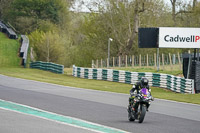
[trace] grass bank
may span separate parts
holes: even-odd
[[[20,66],[20,59],[18,55],[18,51],[19,51],[20,44],[18,40],[10,39],[4,34],[0,32],[0,67],[16,67]]]
[[[67,68],[65,69],[65,73],[61,75],[60,74],[56,74],[49,72],[44,71],[35,69],[13,68],[1,68],[0,70],[0,74],[4,74],[5,75],[10,76],[27,79],[45,82],[51,83],[68,86],[83,88],[90,89],[106,91],[113,92],[129,94],[129,90],[131,89],[131,85],[122,83],[120,83],[105,81],[93,80],[77,78],[70,75],[72,74],[72,68]],[[165,89],[160,88],[152,87],[152,95],[156,98],[166,99],[171,100],[183,102],[198,104],[200,104],[200,94],[194,94],[196,95],[190,94],[183,94],[175,93]]]

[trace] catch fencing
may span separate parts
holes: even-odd
[[[156,68],[157,68],[157,60],[159,63],[159,68],[166,69],[165,66],[171,66],[171,69],[173,69],[173,65],[179,65],[181,70],[182,68],[182,54],[176,53],[178,54],[169,54],[171,53],[165,54],[161,54],[157,57],[156,53],[152,54],[141,55],[128,55],[115,57],[111,57],[108,61],[108,57],[107,59],[102,59],[92,60],[92,68],[97,68],[114,67],[141,67],[148,66],[146,67],[152,66]]]
[[[146,77],[149,81],[149,85],[155,87],[159,87],[168,89],[175,92],[182,93],[190,93],[194,94],[194,80],[190,79],[186,79],[179,77],[178,77],[171,75],[165,74],[153,73],[145,72],[147,73],[137,72],[132,72],[119,70],[107,69],[103,69],[85,68],[73,66],[73,76],[81,78],[92,79],[110,81],[124,83],[130,84],[134,84],[139,81],[140,81],[141,77]]]
[[[31,62],[30,64],[30,68],[34,68],[43,70],[48,71],[59,74],[63,74],[64,72],[64,65],[57,64],[49,62],[35,61],[37,62]]]

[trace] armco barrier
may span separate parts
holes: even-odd
[[[132,72],[119,70],[107,69],[101,69],[85,68],[73,66],[73,76],[83,78],[89,79],[93,79],[109,81],[125,83],[130,84],[134,84],[142,78],[140,77],[146,77],[149,81],[149,85],[154,87],[158,87],[165,88],[171,90],[175,92],[182,93],[190,93],[194,94],[194,80],[190,79],[186,79],[179,77],[178,77],[171,75],[165,74],[153,73],[145,72],[147,73],[137,72]]]
[[[64,73],[64,65],[61,65],[49,62],[35,61],[37,62],[31,62],[30,64],[30,68],[34,68],[43,70],[48,71],[55,73],[62,74]]]
[[[27,57],[29,45],[29,38],[25,35],[21,35],[21,41],[20,39],[21,44],[20,51],[20,57],[22,57],[22,63],[21,66],[22,64],[25,68],[26,66]]]

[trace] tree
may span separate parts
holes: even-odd
[[[182,17],[184,17],[184,15],[193,13],[195,9],[197,2],[197,0],[193,0],[192,2],[192,6],[189,2],[189,4],[187,4],[181,0],[170,0],[172,7],[172,16],[174,24],[173,26],[177,26],[178,25],[177,22],[176,18],[181,14],[181,22],[182,20],[183,22]],[[178,12],[177,10],[178,8]]]
[[[37,31],[33,32],[29,35],[30,43],[33,48],[35,52],[37,57],[36,58],[37,60],[49,62],[53,62],[61,64],[64,64],[66,56],[65,58],[65,48],[64,43],[62,39],[59,35],[59,34],[53,31],[46,32],[35,30]]]
[[[91,60],[94,59],[107,58],[107,54],[108,38],[112,38],[114,42],[111,42],[111,48],[110,52],[111,56],[128,55],[135,54],[133,55],[142,54],[146,54],[147,51],[152,53],[156,49],[139,49],[137,42],[137,31],[139,26],[144,27],[149,27],[168,26],[172,24],[171,17],[171,13],[169,12],[169,8],[165,6],[163,0],[145,1],[144,7],[140,2],[138,9],[139,11],[137,23],[135,25],[135,1],[120,1],[116,2],[116,0],[108,0],[105,2],[105,6],[102,7],[100,3],[96,5],[100,5],[98,12],[96,11],[89,13],[80,16],[80,18],[84,16],[84,19],[77,20],[78,24],[74,27],[75,31],[73,35],[73,44],[74,53],[76,58],[76,62],[79,62],[81,66],[88,66],[91,64]],[[135,36],[133,40],[132,48],[128,47],[128,44],[134,32]],[[75,13],[76,16],[80,15],[82,13]]]
[[[135,41],[137,36],[139,24],[139,15],[142,11],[143,13],[145,9],[144,4],[145,4],[145,0],[135,0],[135,4],[133,5],[135,5],[134,10],[134,19],[132,31],[131,36],[129,38],[126,48],[126,53],[130,54],[128,53],[130,53],[130,49],[132,49],[134,41]]]
[[[66,17],[68,16],[68,3],[65,1],[67,0],[14,0],[11,5],[9,19],[16,27],[19,31],[26,32],[30,33],[30,32],[35,30],[35,29],[39,28],[41,23],[47,21],[57,25],[62,24],[63,24],[63,21],[66,21]]]
[[[10,8],[10,4],[11,4],[13,0],[0,0],[0,20],[4,19],[5,16],[6,18],[6,14]]]

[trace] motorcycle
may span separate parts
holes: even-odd
[[[154,100],[154,99],[151,95],[150,90],[149,92],[147,88],[142,88],[139,92],[139,93],[134,96],[130,97],[132,98],[132,102],[128,107],[128,117],[129,121],[135,121],[135,119],[140,120],[137,122],[141,123],[143,122],[146,112],[146,110],[147,112],[150,105],[150,102]]]

